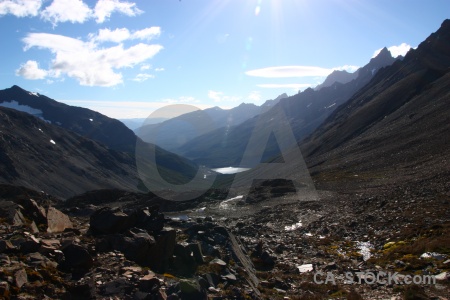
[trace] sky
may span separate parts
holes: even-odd
[[[450,18],[450,0],[173,0],[0,0],[0,36],[1,44],[0,67],[0,90],[17,85],[29,91],[38,92],[63,103],[89,108],[114,118],[146,118],[156,109],[171,104],[190,104],[202,109],[215,106],[227,109],[245,102],[259,105],[284,93],[291,95],[319,84],[335,69],[352,72],[364,65],[383,47],[388,47],[394,56],[403,55],[435,32],[446,18]]]

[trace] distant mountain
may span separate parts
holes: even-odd
[[[118,188],[136,190],[139,183],[134,156],[137,142],[141,142],[132,131],[120,122],[88,109],[66,105],[39,94],[29,92],[17,86],[0,91],[0,107],[3,118],[2,129],[3,139],[0,143],[2,166],[3,170],[0,176],[0,182],[15,184],[46,191],[62,197],[69,196],[92,189],[107,188]],[[158,147],[155,148],[157,167],[164,178],[173,183],[186,183],[197,173],[198,167],[195,163]],[[14,117],[14,123],[7,122]],[[147,147],[154,148],[150,143]]]
[[[199,136],[221,127],[229,128],[238,125],[247,120],[255,116],[268,110],[276,104],[282,99],[288,97],[285,93],[272,100],[268,100],[260,106],[243,103],[236,107],[226,110],[219,107],[215,107],[203,110],[199,110],[176,117],[157,124],[149,124],[146,120],[143,126],[134,131],[137,135],[147,142],[154,143],[163,148],[170,151],[176,152],[179,147],[193,139]]]
[[[420,173],[422,178],[430,177],[436,182],[447,176],[447,185],[450,167],[450,20],[445,20],[437,32],[432,34],[414,50],[409,51],[405,57],[391,66],[380,70],[369,84],[363,87],[344,104],[338,107],[314,133],[303,142],[302,151],[314,173],[332,172],[337,176],[363,176],[393,181],[398,174],[408,172],[409,179]]]
[[[0,182],[21,186],[44,192],[64,198],[89,190],[114,187],[129,190],[137,191],[138,181],[133,159],[128,155],[108,148],[101,144],[83,137],[75,133],[50,124],[26,113],[6,108],[0,107],[1,128],[0,137]]]
[[[326,77],[325,81],[314,88],[315,90],[319,90],[324,87],[328,87],[332,85],[336,82],[344,84],[349,82],[357,78],[359,73],[358,70],[352,73],[350,73],[345,70],[334,70],[331,74]]]
[[[133,153],[136,142],[136,137],[132,130],[131,130],[118,120],[110,118],[97,112],[85,108],[70,106],[56,101],[44,95],[27,91],[15,85],[9,88],[0,91],[0,106],[12,108],[30,113],[50,123],[72,131],[86,137],[102,143],[113,149]]]
[[[123,124],[133,131],[134,131],[140,127],[144,124],[144,121],[147,124],[157,124],[162,122],[168,120],[168,118],[130,118],[128,119],[119,119]]]
[[[376,57],[372,58],[368,64],[358,70],[358,78],[344,84],[336,82],[332,85],[316,91],[310,88],[298,94],[280,100],[273,109],[233,127],[223,127],[193,139],[174,151],[200,164],[213,167],[239,166],[248,142],[252,134],[259,116],[264,123],[281,122],[281,120],[277,120],[277,109],[281,109],[287,117],[296,139],[300,141],[311,133],[340,105],[345,102],[357,91],[367,84],[380,69],[392,64],[395,60],[385,47]],[[267,145],[263,159],[269,159],[279,154],[279,150],[275,138],[270,138]]]

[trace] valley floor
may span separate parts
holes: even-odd
[[[99,209],[112,203],[83,204],[83,196],[73,203],[56,206],[71,217],[73,225],[62,232],[48,233],[42,225],[32,234],[27,224],[14,227],[6,217],[1,218],[0,233],[0,255],[2,262],[0,269],[0,296],[6,299],[96,299],[368,299],[450,299],[450,200],[449,173],[441,172],[419,180],[407,178],[369,180],[362,175],[340,182],[339,177],[323,174],[318,187],[319,201],[297,201],[295,193],[288,192],[271,197],[271,191],[289,191],[289,187],[267,185],[252,196],[252,204],[247,203],[245,197],[236,197],[231,201],[210,199],[180,211],[165,212],[165,217],[153,207],[154,201],[129,194],[125,197],[110,198],[118,209]],[[419,284],[406,284],[408,278]],[[248,207],[252,207],[252,213],[244,213]],[[50,205],[41,200],[42,207]]]

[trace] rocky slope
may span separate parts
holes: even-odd
[[[60,197],[65,198],[91,190],[106,188],[119,188],[138,192],[139,178],[137,173],[135,159],[128,154],[111,149],[102,144],[41,120],[29,114],[12,109],[0,107],[1,122],[0,127],[0,183],[7,183],[30,188]],[[158,169],[164,178],[170,177],[175,182],[184,182],[196,173],[196,165],[186,160],[160,148],[156,148],[156,154]]]
[[[336,70],[331,73],[331,74],[327,76],[324,82],[318,85],[313,89],[318,90],[322,89],[321,88],[330,86],[337,82],[344,84],[349,82],[357,78],[358,74],[358,70],[352,73],[350,73],[344,70]]]
[[[448,151],[443,150],[450,148],[450,118],[450,95],[449,91],[450,83],[450,42],[450,21],[446,20],[440,29],[420,44],[416,50],[410,51],[402,61],[380,71],[371,82],[358,92],[347,102],[336,110],[302,145],[302,152],[311,166],[313,174],[320,173],[329,179],[333,176],[353,177],[358,176],[380,181],[390,181],[397,180],[395,174],[400,170],[400,174],[408,174],[413,178],[417,176],[424,177],[448,173],[449,161]],[[326,175],[328,169],[331,173]]]
[[[284,123],[286,120],[278,120],[279,109],[284,113],[297,141],[301,140],[313,132],[338,106],[346,101],[357,91],[370,81],[380,68],[392,64],[395,60],[385,47],[376,57],[371,59],[367,65],[359,69],[357,78],[345,84],[336,83],[331,86],[315,91],[310,88],[296,95],[282,99],[271,110],[234,127],[224,127],[198,137],[186,143],[176,151],[180,154],[198,163],[213,167],[239,166],[247,145],[257,123],[267,124],[271,122]],[[276,140],[271,137],[266,147],[266,153],[263,159],[270,159],[279,154]]]
[[[133,153],[136,142],[136,137],[132,131],[119,121],[108,117],[99,113],[85,108],[70,106],[52,99],[44,95],[27,91],[16,85],[0,91],[0,106],[4,106],[21,110],[30,111],[36,116],[52,124],[77,133],[88,138],[102,143],[113,149],[126,152]]]

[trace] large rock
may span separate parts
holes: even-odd
[[[41,225],[41,224],[45,225],[47,222],[47,215],[45,210],[42,206],[38,205],[36,201],[32,199],[28,198],[23,198],[25,199],[20,199],[19,198],[18,203],[23,206],[24,210],[24,213],[28,219],[33,220],[37,225]]]
[[[90,231],[95,234],[106,234],[121,233],[132,227],[135,220],[125,213],[119,210],[116,210],[106,207],[98,210],[91,215],[90,220]]]
[[[49,207],[47,213],[47,222],[48,226],[47,228],[47,232],[51,233],[60,232],[64,231],[67,228],[73,228],[73,225],[68,216],[60,211],[53,207]]]
[[[152,207],[141,210],[136,211],[133,215],[136,219],[136,227],[142,228],[154,234],[158,234],[162,230],[164,226],[164,215],[158,211],[160,210],[157,205]]]
[[[64,261],[62,265],[67,269],[73,271],[86,271],[90,269],[93,265],[93,258],[85,248],[79,245],[73,243],[63,247],[62,251],[64,254]]]
[[[147,265],[157,272],[164,272],[168,266],[169,262],[173,255],[176,242],[176,230],[169,228],[162,230],[156,238],[156,242],[154,246],[150,249],[147,260]]]
[[[26,224],[26,221],[21,211],[23,207],[11,201],[0,201],[0,216],[1,218],[5,218],[11,225],[16,226],[22,226]]]
[[[197,268],[197,264],[195,259],[192,254],[192,250],[189,244],[176,244],[174,250],[175,259],[173,266],[176,273],[182,276],[188,277],[192,276],[195,272]]]
[[[134,261],[139,264],[148,265],[148,262],[150,250],[155,244],[155,239],[151,236],[145,231],[137,228],[134,228],[127,231],[126,235],[120,234],[111,235],[107,237],[108,242],[110,243],[110,247],[115,250],[119,251],[123,253],[127,259]]]
[[[28,278],[25,269],[20,269],[14,273],[14,282],[18,288],[21,288],[24,284],[28,282]]]
[[[0,253],[11,251],[15,249],[15,246],[8,240],[0,240]]]
[[[207,295],[205,290],[203,289],[202,288],[197,279],[181,279],[179,283],[180,292],[181,292],[182,299],[196,299],[200,300],[203,299],[207,299]]]

